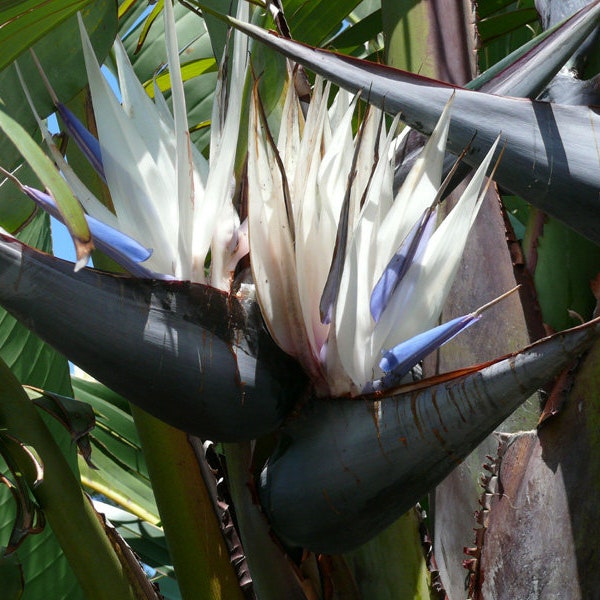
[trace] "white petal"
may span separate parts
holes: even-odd
[[[392,299],[377,325],[373,338],[373,344],[376,351],[375,358],[383,348],[390,348],[403,341],[434,326],[437,322],[440,313],[457,271],[472,224],[482,203],[481,187],[498,142],[497,140],[475,174],[455,207],[434,233],[420,262],[413,264],[398,292]]]
[[[321,149],[324,139],[324,130],[328,128],[327,100],[328,94],[323,94],[312,100],[314,110],[308,114],[292,193],[294,199],[296,235],[296,265],[299,295],[311,350],[314,355],[318,357],[322,346],[328,335],[329,327],[321,323],[319,305],[331,261],[337,226],[337,220],[333,224],[325,206],[332,200],[322,193],[319,184],[319,173],[322,162]],[[344,195],[338,199],[341,204]]]
[[[147,146],[135,126],[125,114],[101,72],[81,20],[80,26],[87,72],[96,116],[105,172],[121,230],[154,249],[150,268],[163,273],[173,273],[177,255],[176,247],[173,242],[176,238],[173,221],[165,218],[161,206],[170,203],[164,200],[169,198],[175,185],[172,173],[160,172],[154,159],[147,150]],[[148,114],[148,124],[160,120]]]
[[[374,324],[370,310],[370,295],[376,281],[377,251],[376,239],[383,218],[382,207],[389,207],[392,199],[393,175],[392,166],[387,157],[392,140],[391,133],[379,150],[380,159],[373,173],[362,210],[348,251],[338,298],[336,334],[340,360],[347,372],[356,384],[360,385],[371,378],[372,355],[369,343]],[[375,136],[371,136],[372,143],[379,145]]]
[[[191,143],[188,129],[187,114],[180,65],[172,2],[166,1],[164,7],[165,37],[169,68],[175,129],[176,153],[176,193],[178,212],[178,255],[179,263],[175,274],[183,279],[191,279],[192,253],[192,240],[194,205],[194,189],[193,164],[191,150]]]
[[[450,123],[450,114],[453,96],[446,106],[424,149],[411,170],[395,199],[392,207],[383,223],[378,236],[378,245],[380,251],[376,270],[381,273],[408,232],[420,217],[425,209],[432,204],[440,185],[447,137]]]
[[[224,204],[232,202],[232,187],[234,187],[234,169],[240,122],[240,117],[246,74],[248,43],[247,37],[235,31],[233,56],[231,64],[227,113],[221,129],[221,117],[213,114],[210,155],[210,170],[202,203],[197,203],[194,214],[192,252],[193,258],[192,273],[195,278],[204,271],[204,264],[209,248],[212,248],[211,257],[212,265],[211,270],[215,274],[210,277],[216,281],[221,281],[227,277],[225,265],[229,264],[230,243],[220,238],[218,243],[211,244],[218,220],[232,214],[229,208],[224,209]],[[241,1],[238,6],[237,19],[248,21],[248,4]],[[230,222],[228,226],[232,232],[235,226]]]
[[[118,37],[114,44],[115,58],[118,71],[119,85],[122,98],[122,110],[127,117],[131,129],[137,133],[144,149],[149,155],[157,173],[162,174],[168,180],[176,175],[176,140],[173,117],[168,112],[168,118],[164,118],[141,85],[129,60],[127,53]],[[159,191],[150,197],[161,217],[161,222],[172,228],[172,235],[175,240],[178,221],[177,203],[173,201],[165,201],[165,197],[156,197]],[[176,198],[171,187],[167,198]]]
[[[263,130],[259,120],[258,111],[253,98],[250,117],[250,140],[248,156],[249,238],[252,270],[262,314],[273,338],[289,355],[296,356],[308,369],[314,360],[306,355],[309,350],[298,292],[293,239],[288,223],[283,194],[282,180],[271,148],[266,144]]]
[[[295,178],[297,162],[300,150],[301,140],[301,129],[304,124],[304,120],[300,107],[299,100],[293,82],[289,81],[285,99],[277,144],[280,154],[281,159],[285,167],[286,174],[289,182],[293,182]]]

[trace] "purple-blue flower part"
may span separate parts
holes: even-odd
[[[426,247],[435,227],[437,211],[431,207],[426,210],[407,235],[387,266],[374,288],[370,300],[370,309],[373,319],[378,322],[390,299],[407,272],[413,261],[421,256]]]
[[[150,258],[152,251],[146,248],[134,239],[89,215],[85,215],[91,233],[97,248],[123,267],[135,277],[169,280],[171,276],[153,272],[139,264]],[[44,210],[53,217],[64,224],[64,220],[53,198],[49,194],[25,185],[21,187],[25,193]]]
[[[106,184],[106,179],[103,166],[100,145],[98,140],[92,135],[75,115],[62,103],[57,103],[56,107],[69,133],[85,156],[101,178]]]
[[[474,313],[459,317],[415,336],[386,351],[379,363],[379,367],[386,374],[392,372],[397,376],[402,376],[409,372],[423,358],[449,341],[480,318],[481,314]]]
[[[481,318],[481,313],[474,313],[462,316],[417,335],[387,351],[378,365],[385,374],[381,379],[372,382],[365,388],[365,392],[388,389],[399,384],[404,376],[408,373],[426,356],[453,338]]]
[[[474,312],[457,318],[419,334],[385,352],[378,366],[386,374],[379,379],[367,383],[363,389],[363,393],[370,393],[389,389],[401,384],[404,376],[412,370],[423,358],[449,341],[481,318],[483,313],[518,290],[520,286],[518,285],[479,308]]]

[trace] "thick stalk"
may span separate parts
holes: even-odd
[[[243,598],[219,525],[197,463],[196,457],[185,433],[162,422],[132,404],[132,412],[142,445],[156,500],[182,596],[187,600],[234,600]]]
[[[0,360],[0,425],[21,442],[35,448],[43,463],[44,471],[43,480],[32,490],[54,532],[88,600],[105,600],[141,598],[134,591],[128,576],[115,551],[104,531],[103,527],[90,502],[81,489],[78,481],[40,416],[18,382],[4,362]],[[27,474],[32,471],[21,457],[16,457],[23,472]],[[33,487],[33,476],[28,483]]]
[[[239,443],[237,444],[224,444],[229,486],[236,512],[239,528],[256,594],[262,600],[278,600],[282,598],[289,600],[306,600],[307,596],[303,590],[298,577],[294,572],[291,563],[282,550],[274,541],[268,522],[258,506],[251,487],[251,454],[250,443]]]

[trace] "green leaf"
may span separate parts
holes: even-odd
[[[517,240],[523,240],[526,232],[526,226],[529,218],[529,214],[532,208],[524,201],[516,196],[502,196],[502,201],[509,218]]]
[[[0,426],[14,438],[27,445],[33,447],[43,463],[43,476],[40,482],[37,471],[31,472],[29,456],[21,457],[13,455],[37,502],[41,507],[77,577],[89,600],[118,597],[125,599],[134,597],[131,585],[132,569],[121,563],[97,516],[82,492],[77,478],[65,456],[50,429],[4,362],[0,360]],[[47,564],[47,557],[37,551],[32,557],[32,562],[36,560]],[[48,586],[44,591],[47,596]],[[51,587],[56,585],[54,580]]]
[[[63,0],[51,2],[44,0],[27,0],[22,2],[4,2],[4,7],[0,12],[0,71],[9,64],[24,51],[69,17],[85,7],[92,0]]]
[[[84,87],[87,81],[76,18],[72,16],[41,39],[34,46],[35,52],[60,100],[66,103]],[[101,59],[106,55],[112,44],[116,30],[116,5],[110,0],[98,0],[87,5],[82,15],[96,52]],[[0,73],[0,107],[23,126],[32,136],[38,127],[20,85],[14,68],[11,64]],[[17,229],[30,215],[34,204],[12,185],[5,184],[0,187],[0,212],[3,226],[10,231]],[[37,110],[43,118],[54,112],[54,106],[45,89],[40,76],[29,54],[25,52],[17,61],[35,101]],[[0,147],[0,166],[11,171],[19,165],[25,164],[17,149],[12,144],[2,143]],[[25,173],[22,168],[18,174],[22,183],[39,187],[39,183],[33,173]],[[48,6],[61,3],[52,1]]]
[[[477,4],[477,16],[479,19],[483,19],[497,12],[507,8],[511,5],[516,5],[515,0],[480,0]]]
[[[34,535],[43,531],[45,524],[44,514],[39,505],[35,502],[33,494],[36,486],[43,480],[44,473],[42,464],[35,450],[18,440],[8,431],[3,431],[0,435],[0,455],[9,470],[5,473],[3,482],[10,491],[16,504],[16,512],[11,534],[6,547],[5,553],[13,553],[29,535]]]
[[[26,392],[35,405],[45,411],[64,427],[71,437],[72,441],[76,444],[80,454],[86,462],[90,461],[91,448],[88,435],[95,425],[95,421],[93,411],[90,405],[65,396],[46,391],[38,390],[34,388],[27,388]]]
[[[162,519],[162,524],[168,538],[172,557],[183,596],[187,598],[213,597],[217,600],[234,600],[243,597],[221,530],[221,525],[215,515],[212,500],[200,471],[197,458],[188,438],[182,431],[175,429],[132,405],[132,411],[139,430]]]
[[[302,42],[314,45],[321,45],[340,30],[343,22],[355,7],[360,4],[360,0],[333,0],[326,2],[306,2],[302,0],[289,0],[284,3],[285,14],[293,36]]]
[[[577,323],[578,319],[568,311],[573,311],[584,319],[591,317],[596,301],[590,287],[590,281],[600,273],[600,247],[583,238],[573,231],[554,219],[548,218],[536,211],[531,217],[528,233],[524,242],[526,251],[529,256],[536,255],[534,263],[529,265],[534,271],[534,280],[544,321],[555,330],[562,330]],[[535,224],[543,223],[540,234]]]
[[[538,20],[538,15],[535,8],[525,8],[487,18],[478,22],[478,30],[482,44],[486,44],[493,40],[506,35],[522,27]]]
[[[386,64],[398,68],[429,76],[435,76],[434,54],[428,44],[430,37],[430,32],[434,25],[430,21],[428,17],[429,8],[426,3],[419,2],[415,3],[409,0],[382,2],[382,11],[383,31],[385,40]]]
[[[181,70],[182,78],[184,82],[201,75],[205,73],[217,72],[218,68],[214,58],[205,58],[186,63],[181,65]],[[154,82],[158,85],[159,89],[163,92],[171,89],[171,83],[170,74],[166,73],[144,83],[144,87],[150,97],[154,97]]]
[[[66,103],[86,85],[87,80],[76,16],[72,16],[59,26],[49,32],[32,47],[39,59],[46,74],[60,100]],[[112,46],[116,31],[116,5],[110,0],[98,0],[94,2],[84,2],[88,5],[81,13],[89,35],[98,57],[102,61]],[[0,98],[4,104],[4,110],[19,122],[31,133],[35,125],[35,121],[26,103],[15,70],[11,65],[0,71]],[[18,58],[18,63],[33,96],[36,100],[36,107],[43,118],[54,112],[54,105],[47,93],[32,58],[27,53]],[[2,165],[10,164],[3,159]]]
[[[227,40],[228,34],[228,28],[223,23],[209,15],[204,15],[204,21],[210,40],[214,56],[219,63],[221,61]],[[227,9],[231,14],[236,14],[238,5],[238,0],[232,0],[228,2]],[[223,9],[222,0],[209,0],[208,4],[216,10]]]
[[[70,396],[71,390],[67,360],[42,342],[3,310],[0,310],[0,355],[10,366],[21,381],[35,386],[48,388]],[[71,600],[84,600],[83,593],[49,525],[42,533],[26,539],[17,552],[26,583],[27,597],[31,600],[48,598],[48,590],[52,589],[56,597]],[[51,246],[47,216],[39,215],[21,234],[21,239],[48,251]],[[2,485],[0,491],[0,546],[5,545],[12,526],[14,515],[14,501],[9,491]],[[49,416],[46,420],[73,468],[76,468],[76,458],[70,435]],[[0,469],[4,472],[3,462]]]
[[[125,542],[130,545],[132,549],[143,563],[156,570],[151,579],[159,586],[161,595],[167,600],[178,600],[182,597],[176,580],[164,532],[161,528],[147,522],[126,511],[102,502],[94,501],[95,506],[98,511],[103,513],[117,530]]]
[[[101,384],[74,377],[72,380],[76,398],[91,405],[96,415],[96,428],[91,432],[92,460],[98,469],[92,469],[84,464],[80,465],[82,481],[88,489],[101,493],[120,506],[151,523],[156,524],[160,521],[144,457],[127,401]]]
[[[361,598],[378,599],[390,598],[388,590],[393,590],[397,598],[429,598],[430,574],[427,567],[422,549],[421,535],[419,531],[420,521],[414,509],[403,515],[392,525],[366,544],[344,556],[355,573],[356,583],[362,594]]]
[[[477,3],[476,26],[479,30],[480,23],[483,30],[483,36],[487,41],[478,52],[478,60],[481,71],[485,71],[497,62],[501,60],[514,50],[529,42],[540,29],[538,24],[527,19],[537,20],[534,7],[534,0],[522,0],[518,2],[502,0],[482,0]],[[482,34],[478,30],[478,35]]]
[[[144,25],[144,21],[138,23],[137,27],[132,28],[146,7],[143,2],[139,2],[137,7],[126,16],[119,25],[120,35],[130,32],[122,40],[139,80],[143,82],[151,82],[154,76],[169,77],[161,72],[166,62],[163,19],[159,18],[153,23],[149,34],[140,49],[136,54],[140,30]],[[184,63],[195,63],[199,66],[206,65],[215,60],[210,38],[201,18],[177,2],[174,8],[179,49],[182,50],[181,59]],[[190,79],[184,82],[189,127],[193,129],[198,124],[211,121],[213,97],[217,78],[216,72],[209,68],[203,71],[201,75]],[[192,140],[201,151],[209,145],[209,129],[204,127],[192,133]],[[170,101],[170,94],[166,92],[165,97]],[[112,64],[107,65],[112,69]]]
[[[2,583],[2,592],[4,600],[18,600],[22,598],[24,587],[24,581],[22,567],[16,555],[7,556],[0,555],[0,580]],[[0,505],[0,511],[3,509]]]
[[[92,249],[91,235],[80,203],[74,196],[66,182],[48,157],[28,134],[22,126],[7,114],[0,110],[0,128],[16,147],[48,191],[52,194],[62,214],[74,240],[76,248],[78,261],[86,261]]]
[[[382,14],[381,8],[362,19],[342,30],[328,41],[328,45],[339,50],[344,49],[345,53],[351,54],[355,54],[352,50],[357,47],[375,41],[376,36],[381,32]]]

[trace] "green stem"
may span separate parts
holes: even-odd
[[[21,442],[35,448],[43,463],[44,470],[43,481],[32,490],[48,521],[88,600],[135,599],[136,595],[130,583],[128,576],[108,538],[99,519],[57,444],[18,381],[4,362],[0,360],[0,425]],[[22,455],[15,457],[24,473],[29,474],[31,470]],[[28,477],[29,483],[33,485],[33,477]]]
[[[107,484],[102,483],[89,477],[81,475],[80,479],[82,484],[92,492],[101,494],[110,500],[135,516],[153,525],[158,526],[160,521],[156,515],[146,510],[138,504],[134,502],[126,495],[121,493],[113,487]]]
[[[212,504],[197,463],[196,457],[185,433],[162,422],[132,405],[132,412],[142,445],[156,500],[178,582],[183,598],[190,600],[244,600]]]
[[[251,492],[250,479],[251,451],[250,442],[223,444],[226,459],[229,489],[236,511],[239,529],[247,560],[253,580],[254,591],[261,600],[278,600],[282,598],[289,600],[304,600],[308,597],[283,550],[275,542],[264,514],[260,510]]]

